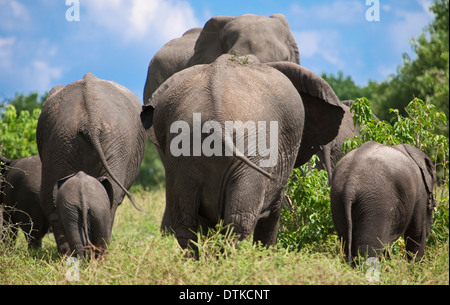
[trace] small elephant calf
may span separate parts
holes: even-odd
[[[385,245],[394,241],[404,234],[407,251],[418,259],[423,257],[425,249],[426,238],[431,229],[432,215],[435,205],[433,194],[433,188],[435,181],[435,167],[430,158],[422,151],[410,145],[405,144],[392,146],[388,146],[373,142],[367,142],[359,148],[352,151],[342,158],[334,171],[331,189],[331,207],[333,218],[338,235],[343,239],[347,259],[350,263],[354,257],[359,254],[373,257],[381,254]]]
[[[5,165],[0,170],[0,239],[12,245],[14,244],[17,236],[19,226],[25,234],[29,249],[40,249],[42,244],[42,239],[48,231],[50,225],[41,208],[40,203],[41,172],[42,166],[39,155],[13,160],[4,157],[0,157],[0,161]]]
[[[111,209],[113,205],[113,188],[107,177],[94,178],[81,171],[59,180],[54,187],[54,195],[56,207],[56,212],[63,229],[70,248],[70,254],[75,255],[81,258],[89,257],[92,253],[97,254],[103,252],[110,241],[112,226],[112,214]]]

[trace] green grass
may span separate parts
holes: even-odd
[[[102,258],[80,265],[78,269],[78,280],[74,279],[76,265],[67,264],[67,259],[58,255],[52,235],[45,236],[42,250],[32,253],[28,252],[22,233],[14,249],[0,246],[0,285],[11,284],[199,284],[320,284],[449,284],[449,253],[448,240],[433,243],[427,248],[425,258],[422,262],[411,264],[405,259],[398,243],[389,247],[390,259],[381,258],[379,265],[379,281],[369,281],[371,272],[370,267],[363,264],[357,268],[351,268],[344,261],[337,238],[332,234],[325,243],[309,245],[296,251],[289,251],[279,246],[267,249],[247,241],[241,242],[234,248],[232,238],[213,232],[201,238],[198,243],[200,255],[198,261],[191,258],[181,249],[173,236],[162,236],[159,231],[159,225],[163,214],[165,198],[164,190],[150,191],[141,191],[133,193],[139,204],[146,211],[142,212],[135,211],[127,199],[118,209],[113,230],[112,240],[106,255]]]

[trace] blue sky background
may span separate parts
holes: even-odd
[[[402,53],[413,55],[409,38],[417,38],[425,27],[434,19],[429,10],[432,0],[380,0],[380,21],[366,21],[366,12],[370,7],[365,0],[319,0],[313,1],[279,0],[241,1],[170,0],[80,0],[80,21],[66,21],[66,11],[71,7],[66,5],[66,0],[0,0],[0,101],[14,97],[16,93],[44,92],[59,84],[65,85],[81,78],[89,71],[98,77],[115,81],[133,91],[141,101],[148,65],[155,52],[171,39],[181,36],[185,31],[193,27],[202,27],[211,16],[222,15],[234,16],[250,13],[268,16],[274,13],[281,13],[286,16],[299,46],[302,65],[319,74],[323,72],[336,74],[339,70],[350,77],[359,85],[366,85],[369,80],[382,81],[395,72],[398,65],[402,64]]]

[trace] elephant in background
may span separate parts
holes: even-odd
[[[354,104],[354,100],[345,100],[341,101],[344,111],[344,116],[340,127],[339,132],[335,139],[326,145],[322,145],[317,155],[320,161],[316,166],[319,169],[327,170],[329,183],[331,185],[332,178],[332,174],[336,166],[339,161],[345,154],[343,147],[344,142],[347,138],[351,138],[355,136],[360,136],[360,125],[355,126],[353,120],[353,116],[349,108]],[[379,120],[374,114],[374,118],[377,122]]]
[[[2,179],[0,187],[0,204],[2,204],[4,209],[2,215],[3,221],[0,221],[0,234],[1,236],[3,224],[5,237],[10,243],[14,243],[17,236],[19,226],[25,234],[29,249],[40,249],[42,244],[42,239],[48,231],[50,225],[41,208],[40,203],[41,171],[41,161],[38,155],[34,156],[12,160],[4,157],[0,157],[0,161],[4,162],[5,168],[1,168],[1,173]]]
[[[355,102],[352,100],[346,100],[342,101],[342,106],[344,110],[344,115],[338,134],[335,139],[329,143],[321,146],[319,151],[317,155],[321,161],[315,166],[319,169],[327,170],[329,183],[331,185],[332,178],[332,174],[336,165],[339,161],[345,154],[343,150],[343,144],[347,138],[350,138],[355,136],[359,136],[359,126],[355,126],[353,120],[352,114],[350,110],[350,106]]]
[[[201,228],[214,227],[222,218],[225,225],[231,224],[240,241],[254,232],[254,240],[267,245],[275,245],[285,185],[293,167],[307,162],[318,150],[320,145],[330,142],[337,134],[343,114],[341,103],[329,85],[321,78],[309,70],[294,63],[282,62],[263,64],[254,56],[240,57],[222,55],[214,63],[194,66],[173,75],[153,94],[149,105],[144,106],[141,116],[144,127],[149,130],[151,140],[157,147],[166,171],[166,210],[162,226],[168,225],[173,229],[181,247],[187,248],[195,238],[194,232]],[[261,161],[267,161],[267,155],[249,147],[239,155],[236,147],[239,139],[252,144],[257,140],[275,147],[276,164],[262,165]],[[228,122],[241,122],[247,127],[235,128],[236,134],[229,148],[223,138],[228,131],[222,129]],[[203,140],[202,148],[214,149],[215,154],[195,153],[195,139]],[[188,142],[187,155],[173,153],[179,146],[180,137]],[[278,125],[275,135],[271,134],[273,121]],[[184,122],[181,132],[177,125],[180,121]],[[261,121],[267,128],[260,127]],[[256,129],[251,129],[252,121]]]
[[[194,28],[185,33],[182,37],[170,41],[157,52],[150,62],[144,92],[144,104],[148,103],[149,98],[158,87],[173,74],[193,65],[213,63],[222,54],[234,54],[238,52],[242,55],[251,54],[255,56],[263,63],[267,62],[286,61],[300,64],[300,57],[298,47],[287,20],[283,14],[275,14],[268,17],[256,15],[246,14],[238,17],[224,16],[218,16],[211,18],[202,28]]]
[[[53,190],[56,183],[61,179],[81,171],[94,178],[107,177],[111,182],[114,196],[110,216],[105,220],[112,229],[115,212],[126,194],[134,206],[134,201],[128,190],[132,184],[139,170],[144,153],[147,136],[139,117],[142,105],[133,93],[117,83],[96,78],[93,74],[87,73],[82,79],[65,86],[58,86],[52,89],[44,104],[38,122],[36,134],[38,149],[42,162],[41,207],[44,213],[50,221],[59,251],[64,254],[69,254],[75,250],[70,248],[61,222],[56,211]]]
[[[153,92],[166,80],[175,73],[184,69],[188,66],[188,63],[193,55],[195,44],[202,29],[200,28],[193,28],[182,35],[182,37],[176,38],[170,41],[161,48],[154,56],[150,62],[144,91],[144,104],[147,103]]]
[[[73,255],[81,258],[90,257],[92,253],[97,254],[101,254],[109,243],[111,235],[112,211],[114,204],[114,199],[113,188],[108,178],[104,177],[94,178],[81,171],[59,180],[54,187],[54,195],[56,208],[56,212],[64,230],[64,234],[67,240]]]
[[[374,257],[382,253],[384,245],[394,241],[404,234],[406,245],[406,250],[414,255],[419,259],[423,257],[425,250],[426,238],[431,229],[432,215],[435,205],[433,190],[436,177],[434,165],[430,158],[422,151],[410,145],[405,144],[390,146],[383,145],[376,142],[368,142],[347,154],[338,164],[334,172],[331,189],[331,210],[336,229],[339,236],[344,242],[344,250],[349,262],[359,254]]]

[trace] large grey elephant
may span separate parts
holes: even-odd
[[[227,16],[217,16],[210,19],[202,28],[195,28],[188,31],[181,37],[170,41],[157,52],[150,62],[144,92],[144,104],[147,104],[152,93],[168,78],[175,73],[193,65],[211,63],[223,54],[233,54],[238,53],[242,55],[249,54],[255,55],[262,62],[287,61],[300,64],[300,57],[297,44],[291,32],[287,19],[281,14],[274,14],[269,17],[247,14],[235,17]]]
[[[114,205],[114,199],[113,188],[108,178],[104,177],[94,178],[81,171],[59,180],[55,185],[54,190],[54,195],[56,208],[56,212],[64,230],[65,236],[68,242],[73,255],[81,258],[90,257],[100,254],[106,249],[106,245],[110,243],[112,216],[113,216],[112,209]]]
[[[4,205],[4,210],[2,214],[3,222],[0,220],[0,233],[1,235],[3,223],[5,237],[10,244],[14,243],[17,236],[19,226],[25,234],[29,249],[40,249],[42,244],[42,239],[48,231],[50,225],[41,208],[40,203],[41,169],[41,161],[38,155],[34,156],[12,160],[4,157],[0,157],[5,167],[1,168],[0,199],[0,204]]]
[[[391,146],[382,145],[376,142],[368,142],[347,154],[338,164],[334,172],[331,189],[331,209],[338,236],[343,239],[345,252],[349,262],[359,254],[374,257],[382,253],[384,246],[394,241],[404,234],[406,245],[406,250],[420,258],[424,255],[426,240],[431,228],[432,215],[435,205],[433,194],[433,188],[435,181],[435,171],[433,162],[426,154],[417,148],[406,144]]]
[[[89,72],[82,79],[65,86],[58,86],[52,89],[43,107],[38,122],[36,134],[39,153],[42,161],[41,207],[50,221],[59,251],[63,253],[69,253],[73,251],[68,245],[64,230],[55,210],[55,200],[53,196],[53,189],[58,180],[81,171],[95,178],[106,176],[112,183],[114,197],[111,209],[111,216],[108,220],[112,228],[115,213],[118,206],[126,194],[134,205],[133,199],[128,190],[132,184],[137,174],[142,161],[147,137],[139,117],[142,105],[134,94],[124,87],[114,82],[99,79]]]
[[[226,225],[231,224],[241,240],[254,233],[254,240],[267,245],[275,245],[285,184],[294,166],[298,166],[308,161],[321,145],[329,142],[336,136],[343,114],[340,102],[331,88],[324,80],[307,69],[293,63],[283,62],[263,64],[254,56],[239,57],[223,55],[211,64],[194,66],[171,76],[153,95],[148,106],[144,106],[141,116],[143,124],[149,131],[151,140],[157,146],[166,171],[166,210],[165,214],[181,246],[185,249],[195,237],[194,232],[201,227],[213,227],[222,218]]]

